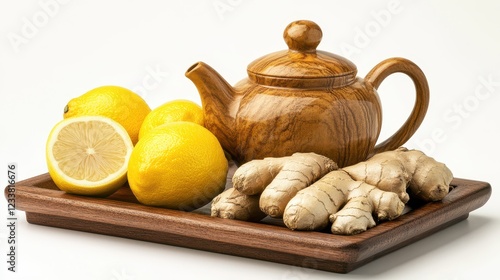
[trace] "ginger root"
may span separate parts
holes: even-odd
[[[234,188],[240,192],[247,195],[253,195],[260,194],[259,204],[261,211],[272,217],[281,218],[287,203],[300,190],[307,187],[329,172],[338,168],[337,164],[328,158],[314,153],[296,153],[291,156],[278,158],[265,158],[261,160],[255,160],[245,164],[236,170],[232,180]]]
[[[402,147],[392,151],[384,152],[375,155],[368,160],[354,165],[343,168],[354,180],[362,181],[375,186],[384,191],[391,191],[397,193],[402,201],[405,203],[409,200],[407,189],[417,198],[427,201],[437,201],[442,199],[448,194],[449,188],[449,184],[453,177],[452,173],[445,165],[426,155],[422,152],[418,150],[410,150]]]
[[[234,188],[229,188],[213,199],[211,207],[211,216],[229,219],[248,221],[259,221],[267,215],[261,211],[259,207],[259,195],[247,195],[243,194]]]
[[[212,216],[243,220],[261,219],[266,215],[283,219],[286,226],[295,230],[321,230],[330,225],[333,234],[354,234],[362,232],[376,225],[376,221],[391,220],[401,215],[407,202],[412,197],[426,201],[435,201],[443,199],[448,193],[450,183],[453,177],[452,172],[443,164],[417,150],[409,150],[403,147],[392,151],[380,153],[363,162],[339,169],[335,163],[328,158],[312,153],[297,153],[289,157],[275,158],[267,158],[248,162],[237,169],[233,177],[233,188],[228,190],[215,199],[212,204]]]
[[[338,168],[335,162],[323,156],[312,153],[296,153],[291,156],[278,158],[267,158],[260,160],[254,160],[239,167],[234,174],[232,178],[233,187],[220,194],[212,201],[211,210],[211,216],[240,220],[256,221],[261,219],[268,215],[272,217],[281,217],[287,203],[299,190],[308,186],[321,177],[330,171]]]
[[[321,230],[327,226],[329,222],[332,223],[331,229],[332,233],[341,234],[354,234],[365,231],[377,224],[371,215],[376,214],[378,221],[390,220],[400,216],[404,209],[405,204],[401,201],[396,193],[387,191],[382,191],[374,186],[361,181],[356,181],[351,178],[348,173],[343,170],[337,170],[329,173],[319,180],[310,186],[298,192],[297,195],[290,200],[286,207],[283,219],[286,226],[291,229],[302,230]]]

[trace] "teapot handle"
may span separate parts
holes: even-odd
[[[376,90],[385,78],[394,73],[402,73],[408,75],[412,80],[415,86],[416,92],[416,97],[414,106],[412,111],[408,118],[401,128],[386,140],[375,146],[373,153],[374,154],[385,151],[396,149],[406,143],[416,131],[422,122],[427,111],[429,103],[429,89],[426,77],[420,68],[415,64],[409,60],[402,58],[390,58],[381,62],[377,65],[366,75],[365,80],[371,84]]]

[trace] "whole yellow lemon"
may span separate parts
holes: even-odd
[[[141,138],[155,128],[163,124],[178,121],[187,121],[196,123],[200,125],[204,125],[203,111],[200,105],[192,101],[186,100],[173,100],[163,104],[158,107],[154,108],[145,118],[140,129],[139,135],[139,139]]]
[[[204,206],[224,190],[228,169],[228,163],[223,150],[217,138],[203,126],[190,122],[180,121],[182,122],[173,122],[159,126],[139,140],[133,150],[129,161],[127,177],[130,188],[135,196],[141,204],[188,211]]]
[[[125,128],[134,144],[138,141],[139,130],[145,118],[151,111],[149,105],[137,94],[123,87],[110,85],[95,88],[69,101],[64,110],[64,118],[68,118],[78,116],[90,116],[94,115],[107,117],[112,119],[120,124]]]

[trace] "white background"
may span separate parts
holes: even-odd
[[[282,38],[283,28],[292,20],[307,19],[317,22],[323,28],[323,40],[318,48],[346,56],[356,64],[361,78],[379,61],[392,56],[406,57],[419,65],[427,76],[431,91],[431,102],[426,118],[418,131],[406,146],[419,149],[447,164],[457,177],[489,182],[493,187],[493,195],[485,205],[472,213],[467,220],[372,262],[346,275],[325,272],[177,247],[27,224],[22,211],[18,211],[18,273],[7,272],[7,227],[0,226],[0,279],[179,279],[252,279],[451,279],[493,279],[498,277],[500,222],[500,199],[495,189],[500,183],[498,168],[500,125],[500,34],[498,30],[500,5],[498,1],[279,1],[239,0],[175,1],[59,1],[51,0],[9,1],[1,0],[0,8],[0,169],[7,170],[7,162],[18,162],[20,180],[47,172],[44,155],[46,138],[52,126],[62,118],[63,109],[68,100],[98,86],[112,84],[136,90],[153,108],[169,100],[182,98],[200,102],[197,90],[183,74],[194,62],[202,60],[214,67],[232,84],[245,77],[247,64],[262,55],[286,48]],[[392,134],[403,122],[411,108],[414,94],[411,82],[403,75],[393,75],[384,82],[379,90],[384,112],[381,141]],[[1,198],[0,211],[5,222],[6,202]],[[3,190],[7,180],[5,171],[0,179]]]

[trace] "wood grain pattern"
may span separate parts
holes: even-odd
[[[304,20],[300,20],[290,23],[284,30],[283,38],[288,46],[288,50],[280,51],[266,55],[253,61],[248,65],[247,70],[248,75],[251,81],[258,84],[267,86],[278,87],[306,89],[323,88],[337,88],[349,85],[355,80],[357,72],[357,68],[351,61],[338,55],[316,49],[320,42],[322,37],[322,32],[319,26],[315,22]]]
[[[491,195],[491,187],[488,183],[463,179],[453,179],[454,188],[443,201],[414,206],[412,210],[395,220],[382,223],[363,233],[352,236],[339,236],[323,232],[303,232],[290,230],[274,219],[265,218],[262,222],[256,223],[224,219],[208,216],[207,208],[192,212],[185,212],[139,205],[126,185],[110,197],[104,199],[67,194],[57,189],[47,173],[21,182],[16,185],[16,209],[26,211],[27,222],[36,224],[141,240],[263,260],[303,267],[341,273],[346,273],[381,256],[425,237],[448,226],[467,218],[470,212],[484,205]]]
[[[429,88],[424,74],[413,62],[402,58],[392,58],[385,60],[373,68],[364,79],[356,77],[357,70],[355,65],[347,59],[327,52],[316,50],[322,35],[321,29],[315,23],[308,21],[297,21],[292,23],[285,29],[284,37],[290,49],[263,56],[248,65],[248,76],[232,87],[212,68],[203,62],[198,62],[187,70],[186,75],[197,87],[204,109],[205,125],[219,140],[223,148],[241,164],[254,159],[288,156],[296,152],[313,152],[329,157],[341,167],[351,165],[367,159],[373,153],[391,150],[403,145],[416,131],[424,118],[429,102]],[[379,97],[376,90],[385,78],[394,73],[402,73],[407,75],[414,81],[416,101],[407,120],[401,128],[388,139],[375,148],[382,126],[382,110]]]
[[[396,149],[404,144],[416,131],[423,120],[427,110],[429,102],[429,87],[424,74],[416,64],[404,58],[393,58],[382,61],[378,64],[366,75],[365,79],[376,89],[377,89],[385,78],[394,73],[401,73],[405,74],[411,78],[414,84],[416,92],[416,96],[414,106],[409,116],[403,125],[390,137],[376,146],[373,151],[373,154]]]

